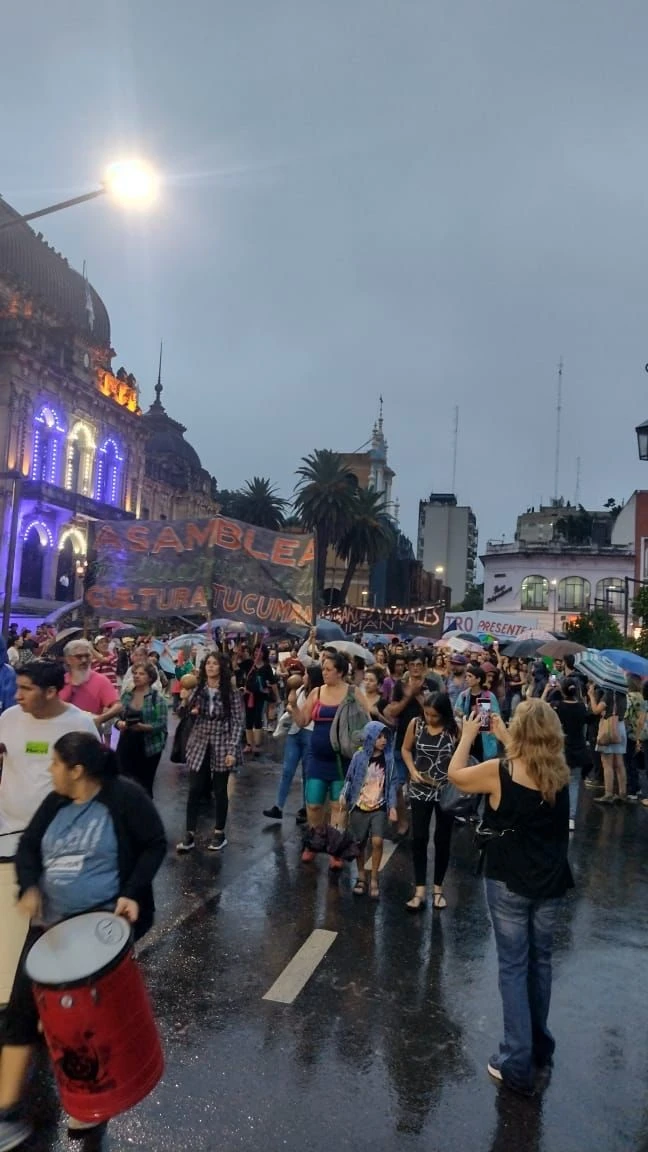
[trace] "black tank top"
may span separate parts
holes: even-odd
[[[544,800],[539,792],[516,782],[511,778],[509,764],[504,759],[500,763],[501,801],[498,810],[492,810],[487,797],[484,821],[488,828],[501,834],[488,841],[484,872],[487,878],[504,882],[511,891],[529,899],[543,899],[563,896],[567,889],[573,887],[573,880],[568,861],[569,827],[569,798],[567,785],[558,792],[553,806]]]

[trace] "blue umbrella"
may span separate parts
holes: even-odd
[[[648,678],[648,660],[635,653],[623,650],[602,650],[601,655],[607,658],[617,665],[626,672],[644,678]]]
[[[627,686],[625,676],[620,667],[604,655],[593,650],[589,650],[575,655],[575,667],[577,671],[585,676],[594,683],[603,689],[627,693]]]
[[[340,625],[335,622],[324,617],[317,617],[316,624],[316,639],[324,643],[328,643],[337,640],[346,640],[349,638]],[[296,625],[289,625],[285,630],[287,635],[301,638],[307,635],[309,630],[306,626]]]

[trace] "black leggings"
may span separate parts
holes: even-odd
[[[412,852],[416,887],[422,887],[426,885],[427,871],[428,847],[432,813],[436,812],[434,839],[434,884],[439,887],[443,884],[449,861],[452,831],[454,823],[454,817],[443,812],[438,801],[427,801],[411,799],[412,835]]]
[[[210,761],[211,755],[209,746],[206,751],[199,771],[190,773],[189,790],[187,804],[186,827],[188,831],[195,833],[197,825],[200,806],[201,802],[209,796],[210,784],[213,790],[215,805],[215,828],[221,831],[225,829],[228,812],[228,782],[230,774],[229,770],[215,772],[211,775]]]

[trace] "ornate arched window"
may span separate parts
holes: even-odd
[[[579,576],[572,576],[561,579],[558,585],[558,610],[569,612],[583,612],[588,611],[590,602],[591,588],[589,581]]]
[[[62,455],[62,444],[65,431],[65,426],[58,413],[51,405],[43,405],[34,418],[33,425],[33,441],[30,479],[58,485],[60,470],[60,463]]]
[[[42,585],[45,551],[53,546],[53,539],[52,534],[47,524],[40,520],[34,519],[25,523],[21,529],[22,547],[19,595],[37,599],[42,598]]]
[[[547,579],[538,575],[530,575],[522,580],[521,591],[521,608],[524,610],[548,610],[548,599],[549,585]]]
[[[617,578],[606,578],[599,581],[596,586],[596,604],[609,613],[616,614],[623,614],[625,607],[625,583],[623,579]]]
[[[92,496],[92,476],[95,450],[96,446],[93,435],[88,425],[82,422],[77,422],[72,429],[68,438],[65,474],[65,488],[87,496]]]
[[[95,498],[99,501],[113,505],[120,505],[122,495],[122,471],[123,457],[115,440],[111,437],[105,440],[97,455],[97,465],[95,489]]]

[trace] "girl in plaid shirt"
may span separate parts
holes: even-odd
[[[228,812],[228,782],[231,771],[241,759],[241,740],[244,721],[242,703],[228,658],[217,651],[207,656],[200,670],[198,685],[187,703],[188,714],[194,718],[192,730],[187,740],[186,755],[190,776],[185,835],[177,846],[178,853],[188,853],[194,848],[200,801],[208,792],[210,776],[214,793],[216,815],[215,828],[207,850],[217,852],[226,846],[225,826]]]

